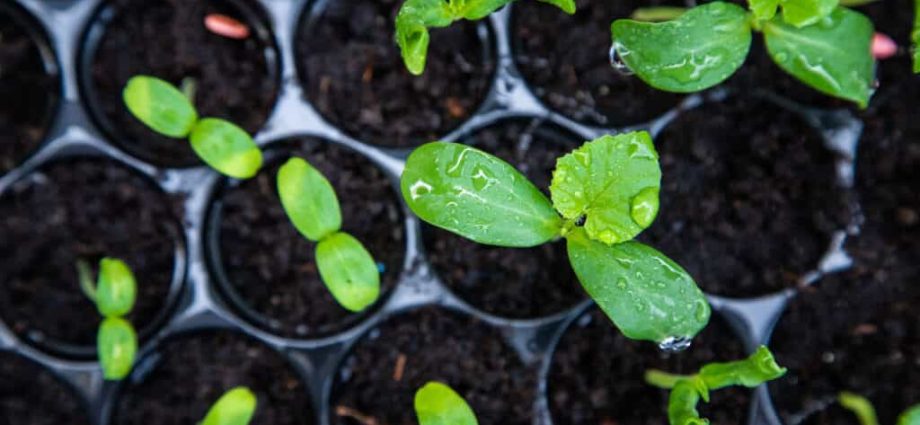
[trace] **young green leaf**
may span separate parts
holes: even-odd
[[[670,338],[691,338],[704,328],[710,319],[711,309],[703,294],[685,270],[655,249],[637,242],[628,242],[610,246],[587,237],[583,229],[577,228],[567,236],[569,259],[578,278],[588,293],[626,337],[633,339],[654,341],[660,343]]]
[[[800,28],[817,23],[832,13],[838,5],[839,0],[782,0],[783,15],[783,19],[786,23],[795,27]]]
[[[108,380],[120,380],[127,376],[131,370],[137,350],[137,337],[131,324],[122,318],[114,317],[106,317],[99,327],[97,338],[97,347],[99,359],[104,378]]]
[[[410,209],[424,221],[483,244],[512,247],[528,247],[542,244],[560,235],[562,221],[546,197],[524,176],[510,165],[500,159],[472,147],[452,143],[436,142],[424,145],[414,150],[407,160],[401,179],[401,191]]]
[[[879,425],[875,409],[871,402],[867,399],[857,394],[849,392],[841,392],[838,396],[838,403],[843,407],[856,415],[861,425]]]
[[[585,217],[584,228],[590,238],[609,244],[624,242],[632,239],[652,223],[657,214],[659,206],[658,196],[661,176],[657,153],[648,133],[643,131],[611,136],[605,136],[587,143],[557,160],[550,189],[554,206],[566,219],[575,220]]]
[[[717,1],[692,8],[674,21],[655,23],[627,20],[616,20],[611,27],[614,50],[618,57],[645,82],[658,89],[674,92],[695,92],[711,87],[727,79],[742,65],[749,51],[752,35],[746,12],[738,5]]]
[[[131,78],[123,91],[123,99],[130,112],[142,122],[153,130],[165,136],[176,138],[184,138],[190,133],[198,118],[197,112],[192,104],[184,94],[171,84],[155,77],[139,75]]]
[[[222,395],[212,406],[201,423],[201,425],[247,425],[251,420],[255,412],[257,404],[257,400],[255,395],[252,391],[245,387],[235,387]]]
[[[96,288],[96,303],[98,311],[105,317],[117,317],[127,315],[134,306],[136,295],[136,281],[130,268],[122,261],[118,259],[105,257],[100,262],[98,284]]]
[[[339,203],[334,189],[330,183],[319,171],[306,161],[297,157],[292,157],[279,170],[277,176],[277,188],[282,205],[288,217],[301,234],[313,241],[319,241],[325,237],[341,229],[342,220]]]
[[[822,92],[855,102],[864,108],[867,104],[872,91],[873,71],[873,61],[870,48],[874,31],[871,21],[860,13],[839,7],[819,24],[798,28],[784,22],[776,17],[762,26],[767,48],[771,57],[781,68],[806,84]]]
[[[712,363],[705,366],[700,370],[699,376],[706,384],[709,389],[713,390],[731,386],[743,386],[751,388],[785,375],[787,369],[779,366],[768,348],[761,345],[751,356],[744,360],[725,363]]]
[[[319,242],[316,248],[315,255],[318,269],[323,280],[337,302],[345,308],[353,312],[362,311],[377,300],[380,290],[380,278],[378,269],[371,255],[359,241],[347,233],[339,232],[328,236]]]
[[[195,125],[190,136],[190,141],[193,149],[201,159],[213,168],[228,176],[243,179],[253,177],[262,166],[262,153],[252,138],[246,131],[227,121],[215,118],[204,118]]]
[[[476,415],[463,398],[448,386],[438,382],[429,382],[416,392],[414,403],[416,413],[420,425],[478,425]]]
[[[749,7],[756,20],[770,20],[775,16],[781,0],[748,0]]]
[[[648,22],[657,22],[668,21],[676,19],[688,11],[688,9],[684,7],[662,6],[653,6],[651,7],[647,7],[635,9],[630,16],[630,19]]]
[[[920,405],[915,405],[902,414],[898,419],[897,425],[920,425]]]
[[[696,377],[678,381],[670,393],[668,404],[668,416],[670,425],[707,425],[710,423],[708,419],[701,418],[696,408],[701,398],[708,399],[708,391],[705,386]]]
[[[920,0],[914,0],[914,11],[915,15],[914,19],[913,30],[911,34],[913,62],[913,69],[914,73],[920,73]]]

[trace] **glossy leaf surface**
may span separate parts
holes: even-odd
[[[346,233],[338,232],[326,237],[317,244],[315,255],[318,269],[325,284],[333,296],[340,305],[352,312],[362,311],[377,300],[380,290],[380,273],[372,256],[358,240]]]
[[[252,138],[247,132],[234,124],[224,120],[215,118],[204,118],[197,123],[191,133],[190,140],[193,149],[202,160],[216,170],[228,176],[241,179],[249,178],[255,175],[262,166],[263,159],[261,151]]]
[[[301,234],[311,241],[318,241],[341,228],[342,220],[340,206],[334,188],[321,172],[301,158],[292,157],[279,170],[277,176],[277,188],[282,205],[288,217]]]
[[[185,138],[191,131],[198,119],[195,108],[187,97],[178,89],[168,82],[154,77],[141,75],[130,78],[123,91],[123,100],[129,111],[143,123],[156,132],[165,136],[176,138]]]

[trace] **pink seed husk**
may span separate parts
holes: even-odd
[[[240,40],[248,38],[250,34],[250,30],[245,24],[231,17],[220,14],[210,14],[205,17],[204,22],[205,27],[212,33],[228,38]]]
[[[894,40],[882,33],[876,32],[873,36],[871,48],[873,57],[880,60],[887,59],[893,56],[897,53],[898,47]]]

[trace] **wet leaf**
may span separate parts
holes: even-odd
[[[657,23],[621,19],[614,22],[611,28],[614,49],[619,59],[640,78],[650,85],[661,90],[684,93],[699,91],[716,85],[728,78],[742,65],[749,51],[752,36],[745,10],[737,5],[718,1],[692,8],[675,20]]]
[[[255,412],[257,405],[257,399],[254,393],[246,387],[235,387],[222,395],[209,410],[200,425],[247,425],[251,420]]]
[[[624,242],[632,239],[653,222],[659,207],[658,196],[661,178],[658,156],[648,132],[634,132],[615,136],[605,136],[587,143],[570,153],[558,159],[550,188],[554,207],[567,219],[576,220],[585,217],[584,228],[590,238],[609,244]]]
[[[292,157],[279,170],[277,176],[277,186],[282,205],[288,217],[301,234],[313,241],[318,241],[340,229],[342,221],[339,203],[334,189],[330,183],[319,171],[306,161],[297,157]]]
[[[699,375],[709,389],[714,390],[730,386],[742,386],[752,388],[785,375],[787,369],[779,366],[768,348],[762,345],[745,360],[723,363],[709,363],[701,369]]]
[[[582,229],[577,228],[567,236],[569,259],[576,274],[586,291],[624,335],[632,339],[653,341],[660,343],[671,338],[691,338],[704,328],[710,319],[711,310],[706,298],[686,271],[655,249],[637,242],[627,242],[611,246],[589,239]]]
[[[506,162],[482,151],[462,144],[435,142],[418,147],[408,158],[401,179],[401,191],[408,205],[422,220],[483,244],[512,247],[527,247],[539,245],[559,236],[563,222],[548,200],[527,178]]]
[[[866,398],[854,393],[848,392],[841,392],[838,396],[838,403],[844,408],[850,411],[856,415],[861,425],[879,425],[875,409],[871,402]]]
[[[696,407],[702,397],[708,399],[708,393],[704,384],[702,384],[698,378],[694,377],[678,381],[670,393],[668,403],[668,416],[670,425],[707,425],[710,423],[708,419],[701,418]]]
[[[141,75],[130,78],[123,91],[123,101],[130,112],[143,123],[156,132],[165,136],[176,138],[185,138],[190,132],[199,118],[193,105],[185,95],[173,85],[165,81],[154,77]]]
[[[324,283],[338,303],[343,307],[353,312],[362,311],[377,300],[380,290],[380,274],[372,256],[358,240],[346,233],[338,232],[326,237],[317,244],[315,255],[317,266]]]
[[[827,94],[852,101],[863,107],[867,105],[871,92],[873,77],[873,59],[871,55],[871,42],[874,31],[871,21],[860,13],[844,8],[837,8],[826,18],[817,24],[798,29],[776,18],[764,24],[763,29],[767,48],[771,57],[781,68],[809,86]]]
[[[899,417],[897,425],[920,425],[920,405],[915,405],[909,409],[905,412]]]
[[[761,20],[767,20],[771,19],[775,16],[781,0],[748,0],[749,7],[756,19]]]
[[[133,307],[136,299],[136,281],[131,269],[122,261],[118,259],[105,257],[100,262],[99,276],[96,291],[96,303],[98,311],[105,317],[117,317],[127,315]]]
[[[107,317],[100,325],[97,337],[97,347],[100,365],[103,371],[103,375],[106,380],[121,380],[130,373],[137,350],[137,337],[131,324],[122,318],[114,317]]]
[[[817,23],[831,14],[838,5],[839,0],[782,0],[783,16],[783,20],[792,26],[800,28]]]
[[[202,160],[216,170],[228,176],[241,179],[249,178],[255,175],[261,167],[263,159],[261,151],[248,133],[234,124],[224,120],[215,118],[204,118],[197,123],[191,133],[190,140],[193,149]]]
[[[414,403],[416,413],[420,425],[478,425],[476,415],[463,398],[448,386],[438,382],[429,382],[416,392]]]

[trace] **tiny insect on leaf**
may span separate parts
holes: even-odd
[[[107,257],[100,260],[98,283],[96,287],[96,304],[99,311],[104,317],[117,317],[127,315],[134,306],[137,291],[135,278],[130,268],[121,260]]]
[[[100,325],[97,337],[97,350],[104,378],[108,380],[121,380],[130,373],[137,350],[137,338],[133,326],[127,321],[118,317],[107,317]]]
[[[222,395],[211,407],[202,421],[200,425],[245,425],[249,424],[256,411],[257,403],[257,399],[255,395],[249,388],[243,387],[235,387]]]
[[[165,136],[176,138],[184,138],[190,133],[198,119],[198,115],[193,105],[185,95],[173,85],[165,81],[154,77],[139,75],[131,78],[124,89],[123,94],[123,99],[128,109],[136,118],[156,132]]]
[[[248,133],[234,124],[224,120],[215,118],[203,118],[195,125],[190,136],[190,141],[193,149],[202,160],[216,170],[228,176],[241,179],[249,178],[255,175],[262,166],[263,159],[262,152]]]
[[[416,414],[420,425],[478,425],[478,421],[473,411],[463,398],[447,385],[437,382],[429,382],[416,392],[414,403]]]
[[[313,241],[318,241],[340,229],[342,224],[340,206],[334,189],[329,181],[313,166],[301,158],[292,157],[279,170],[277,176],[277,188],[282,205],[288,217],[301,234]]]
[[[362,311],[375,302],[379,296],[380,290],[380,273],[371,255],[359,241],[347,233],[339,232],[326,237],[318,243],[315,253],[316,261],[322,279],[333,296],[340,305],[350,311],[355,312]]]

